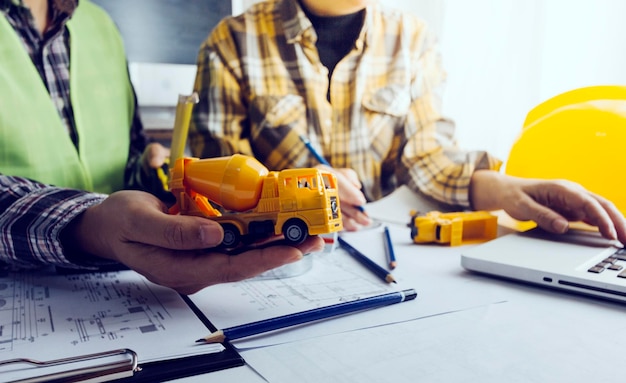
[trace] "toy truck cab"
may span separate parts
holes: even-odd
[[[337,183],[336,177],[332,173],[313,168],[301,168],[299,169],[289,169],[278,172],[270,172],[276,174],[278,190],[277,194],[279,203],[276,220],[274,224],[274,234],[283,234],[288,241],[294,243],[300,243],[309,235],[316,235],[334,232],[342,229]],[[260,213],[263,209],[256,207]],[[259,205],[265,200],[262,198]]]

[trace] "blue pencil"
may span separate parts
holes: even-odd
[[[396,283],[395,279],[391,273],[377,264],[365,255],[349,244],[345,240],[338,236],[339,245],[343,248],[355,259],[379,277],[384,281],[390,283]]]
[[[306,147],[309,151],[316,159],[319,163],[325,165],[329,167],[331,167],[330,163],[316,150],[315,149],[307,138],[301,135],[300,134],[300,138]]]
[[[196,343],[219,343],[229,340],[233,340],[264,333],[297,325],[334,317],[350,313],[412,300],[417,297],[417,292],[413,289],[406,289],[408,290],[399,291],[337,304],[273,318],[236,326],[216,331],[203,338],[196,340]]]
[[[331,164],[313,147],[308,139],[302,135],[299,136],[301,140],[309,151],[316,159],[320,164],[327,166],[332,168]],[[365,210],[363,206],[355,206],[359,211],[364,212]]]
[[[389,230],[387,226],[384,227],[385,247],[386,251],[388,260],[389,262],[389,267],[394,270],[397,265],[397,263],[393,246],[391,239]]]

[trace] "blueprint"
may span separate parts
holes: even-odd
[[[141,363],[177,357],[221,351],[223,347],[219,344],[208,347],[195,347],[194,341],[210,332],[178,293],[170,289],[153,284],[135,272],[127,270],[114,272],[73,274],[64,275],[46,271],[24,272],[7,272],[0,276],[0,359],[29,358],[43,361],[118,349],[129,348],[136,352]],[[10,368],[4,367],[0,373]]]

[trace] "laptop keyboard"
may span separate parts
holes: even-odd
[[[603,261],[588,269],[588,272],[594,273],[598,274],[608,270],[609,271],[616,272],[617,277],[626,278],[626,248],[621,248],[623,249],[618,249],[615,253],[604,259]]]

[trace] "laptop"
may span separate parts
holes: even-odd
[[[606,240],[597,232],[578,230],[571,230],[562,235],[551,234],[537,228],[529,231],[507,234],[485,243],[463,250],[461,257],[461,265],[468,270],[502,278],[514,280],[622,302],[626,302],[626,251],[618,242]]]

